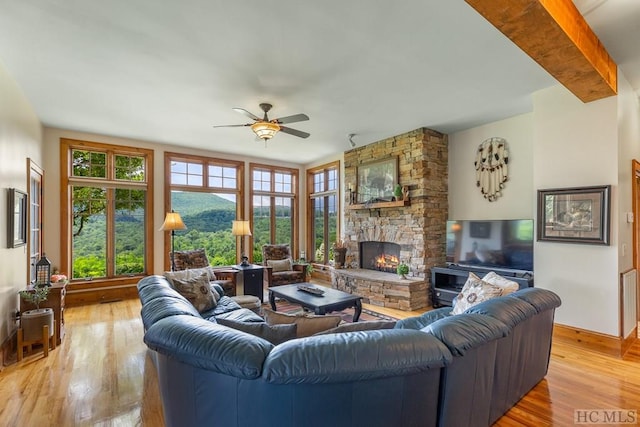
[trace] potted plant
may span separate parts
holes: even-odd
[[[400,278],[405,279],[406,279],[406,276],[409,272],[409,267],[406,263],[402,262],[397,266],[397,273]]]
[[[40,304],[47,300],[50,288],[48,286],[36,287],[32,289],[19,291],[19,294],[23,301],[35,305],[35,309],[25,311],[21,313],[21,327],[23,331],[23,341],[36,341],[42,338],[42,330],[44,325],[48,325],[50,337],[54,332],[54,317],[52,308],[40,308]]]

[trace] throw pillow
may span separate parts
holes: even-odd
[[[467,280],[462,290],[455,299],[455,305],[451,312],[452,315],[463,313],[465,311],[469,308],[479,303],[501,295],[502,293],[502,288],[483,281],[473,273],[470,272]]]
[[[295,324],[270,325],[266,323],[244,322],[229,319],[219,318],[215,321],[222,325],[265,339],[275,345],[277,345],[297,337],[297,325]]]
[[[267,260],[267,265],[268,267],[272,267],[272,271],[275,272],[288,271],[292,271],[292,260],[289,258],[281,260]]]
[[[308,315],[304,314],[296,315],[281,313],[265,308],[263,310],[266,322],[270,325],[285,324],[297,324],[297,336],[298,338],[310,336],[322,331],[337,327],[342,320],[340,316],[334,315]]]
[[[201,313],[215,307],[217,302],[212,289],[209,283],[209,279],[208,274],[204,273],[198,277],[181,279],[174,278],[173,283],[176,290],[179,293],[192,303],[195,308]]]
[[[203,274],[207,274],[208,280],[211,281],[217,280],[215,273],[212,267],[208,267],[198,268],[182,270],[178,271],[170,271],[164,272],[164,275],[173,287],[173,280],[176,278],[181,280],[188,279],[200,276]]]
[[[496,273],[492,271],[485,275],[482,279],[482,281],[487,282],[498,287],[502,288],[502,296],[507,295],[516,291],[519,289],[518,283],[501,276]]]
[[[360,331],[374,330],[387,329],[393,329],[397,321],[380,320],[378,321],[367,321],[351,323],[347,323],[343,324],[331,329],[314,334],[316,335],[320,335],[338,333],[342,333]]]

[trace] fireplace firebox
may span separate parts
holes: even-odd
[[[400,262],[400,245],[392,242],[370,241],[365,241],[359,243],[360,249],[360,268],[386,272],[391,272],[395,273],[398,265]]]

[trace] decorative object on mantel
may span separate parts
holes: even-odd
[[[401,200],[403,200],[403,194],[402,187],[399,185],[401,184],[396,184],[395,188],[394,189],[394,196],[396,201]]]
[[[406,276],[409,272],[409,267],[406,263],[402,262],[397,266],[397,273],[400,278],[405,279],[406,279]]]
[[[507,143],[505,139],[497,137],[493,137],[487,139],[480,144],[477,150],[476,159],[474,163],[476,171],[476,183],[484,197],[490,202],[496,201],[502,195],[502,191],[508,178],[508,152]]]

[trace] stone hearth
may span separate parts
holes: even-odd
[[[403,279],[399,278],[396,274],[365,269],[334,269],[331,274],[333,288],[346,292],[362,296],[364,303],[382,307],[411,311],[429,306],[428,287],[427,282],[424,278],[410,277]]]

